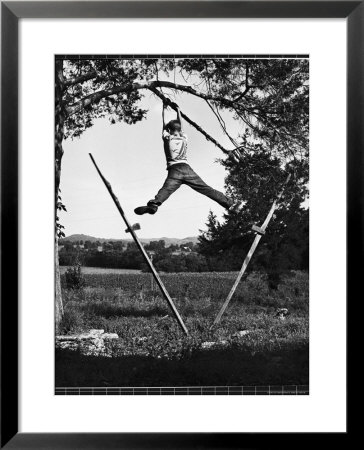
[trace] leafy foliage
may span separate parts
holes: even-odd
[[[231,59],[185,59],[180,61],[181,70],[185,71],[190,75],[195,74],[204,83],[205,91],[214,98],[213,102],[217,108],[226,109],[232,113],[235,119],[245,125],[244,129],[249,130],[250,143],[257,141],[264,142],[268,148],[275,149],[275,152],[290,158],[299,152],[302,158],[301,151],[307,150],[308,142],[308,103],[309,89],[308,85],[309,65],[307,60],[291,59],[261,59],[253,60]],[[243,147],[247,142],[242,142]]]
[[[56,224],[55,222],[56,228],[56,234],[59,240],[65,237],[64,228],[64,226],[59,222],[59,218],[57,213],[56,218]],[[67,211],[65,206],[63,203],[60,195],[58,195],[58,201],[56,207],[57,211]]]
[[[64,103],[71,106],[81,102],[81,110],[75,114],[68,115],[66,122],[66,129],[65,138],[71,138],[78,137],[88,128],[92,126],[95,119],[107,117],[112,124],[122,121],[132,125],[145,117],[146,111],[137,105],[142,95],[138,90],[131,91],[127,89],[132,83],[140,81],[149,81],[156,76],[155,60],[113,59],[115,60],[67,60],[64,64],[64,72],[66,80],[83,80],[79,83],[71,84],[64,92]],[[114,95],[107,95],[108,91],[114,88],[126,89]],[[91,95],[97,92],[103,93],[96,99],[91,101]],[[92,78],[83,81],[88,75]]]
[[[292,59],[222,59],[146,59],[68,60],[64,62],[64,74],[66,82],[63,99],[66,111],[72,111],[66,118],[66,137],[76,137],[92,125],[95,118],[108,117],[111,123],[122,121],[132,124],[143,119],[146,115],[146,111],[138,105],[142,95],[141,91],[157,89],[168,97],[171,92],[184,92],[195,95],[208,102],[215,113],[219,117],[219,110],[228,110],[242,125],[242,130],[247,129],[251,132],[250,139],[262,141],[280,153],[291,157],[307,148],[308,136],[308,61]],[[162,82],[167,78],[172,78],[177,70],[187,84],[181,85],[171,81],[167,83]],[[220,125],[224,128],[224,122],[220,120]],[[162,73],[165,79],[159,80]]]
[[[226,178],[226,189],[231,196],[245,205],[240,213],[226,213],[224,223],[220,224],[214,215],[210,214],[207,224],[207,230],[201,233],[199,250],[208,260],[210,269],[221,270],[223,266],[230,270],[238,270],[254,239],[254,233],[251,229],[253,224],[262,224],[275,198],[285,182],[288,170],[295,175],[286,186],[278,208],[268,227],[267,231],[250,264],[250,269],[264,270],[278,281],[276,273],[293,268],[298,269],[308,269],[308,210],[304,207],[304,203],[308,196],[307,186],[308,178],[308,165],[306,160],[298,161],[292,161],[283,168],[279,159],[264,151],[259,145],[255,145],[255,151],[248,154],[244,154],[238,164],[233,164],[230,159],[222,162],[228,170],[228,174]]]
[[[65,274],[65,280],[67,288],[70,289],[78,290],[84,287],[85,283],[85,280],[82,271],[81,261],[80,261],[79,257],[76,257],[73,266],[68,268]]]

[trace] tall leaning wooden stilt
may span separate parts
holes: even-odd
[[[244,274],[255,251],[258,245],[260,240],[265,233],[267,227],[278,205],[278,203],[283,193],[285,187],[290,180],[291,174],[289,174],[281,190],[276,199],[273,203],[271,208],[262,226],[260,227],[253,225],[252,229],[256,234],[255,238],[245,259],[237,277],[226,299],[214,321],[210,329],[220,322],[221,318],[229,304],[241,279]]]
[[[127,227],[131,234],[145,261],[148,265],[164,297],[167,301],[178,323],[186,335],[189,334],[187,329],[172,300],[161,279],[159,275],[153,265],[138,237],[135,232],[133,228],[126,217],[117,197],[113,192],[110,184],[105,178],[98,167],[91,153],[89,155],[98,173],[105,185],[117,208]]]

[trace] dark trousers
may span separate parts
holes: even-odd
[[[168,199],[170,195],[174,192],[183,184],[185,184],[200,193],[212,199],[225,208],[229,208],[233,203],[233,201],[220,192],[207,185],[193,170],[187,163],[178,163],[171,166],[168,170],[168,175],[162,187],[158,192],[154,199],[149,202],[160,205]]]

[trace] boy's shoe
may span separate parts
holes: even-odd
[[[244,203],[240,201],[236,201],[226,210],[231,213],[238,213],[243,209],[244,205]]]
[[[135,208],[134,211],[137,215],[150,214],[154,214],[157,212],[158,208],[157,204],[149,203],[145,206],[143,206]]]

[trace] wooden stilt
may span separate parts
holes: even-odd
[[[240,270],[238,275],[226,299],[214,321],[210,329],[220,322],[221,318],[229,304],[241,279],[244,274],[253,255],[258,245],[260,240],[265,233],[267,227],[278,205],[278,203],[283,193],[285,187],[290,180],[291,174],[289,174],[281,190],[276,199],[273,203],[271,208],[262,226],[260,227],[253,225],[252,228],[256,234],[255,238],[247,255]]]
[[[154,266],[135,232],[134,228],[130,224],[121,206],[117,197],[113,192],[110,184],[105,178],[98,167],[91,153],[89,155],[98,173],[105,185],[117,208],[136,244],[149,267],[164,297],[167,301],[178,323],[182,329],[185,334],[188,335],[188,331],[171,298]]]

